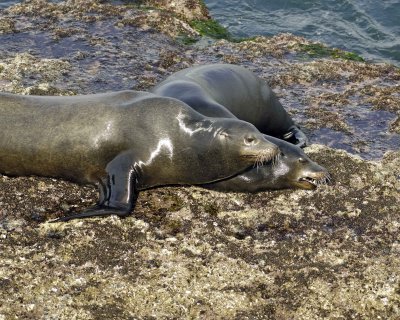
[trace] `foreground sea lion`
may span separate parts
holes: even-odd
[[[99,184],[100,198],[97,206],[87,211],[59,219],[65,221],[75,218],[115,214],[121,216],[128,216],[134,207],[139,190],[162,185],[181,184],[204,184],[238,174],[251,166],[257,161],[269,161],[279,153],[279,149],[271,143],[251,124],[235,119],[209,118],[195,111],[184,103],[172,98],[159,97],[149,93],[133,91],[120,91],[111,93],[64,97],[26,96],[0,93],[0,173],[13,176],[27,176],[31,175],[60,178],[83,184]]]
[[[177,72],[173,74],[152,89],[155,94],[177,98],[196,109],[198,107],[202,109],[201,113],[206,114],[211,117],[236,117],[252,124],[263,133],[295,143],[302,148],[308,144],[307,138],[294,122],[283,107],[274,93],[266,83],[252,72],[240,66],[228,64],[212,64],[192,67]]]
[[[272,133],[279,136],[285,136],[281,132],[286,132],[293,122],[268,86],[249,71],[239,66],[218,64],[195,67],[180,71],[172,75],[155,87],[152,91],[160,95],[172,97],[180,99],[200,113],[207,116],[226,118],[237,118],[253,122],[261,131]],[[277,161],[264,164],[250,168],[240,174],[230,178],[203,186],[209,189],[220,191],[251,192],[289,188],[314,189],[317,185],[326,183],[330,180],[330,176],[326,169],[314,162],[297,146],[280,139],[265,134],[265,138],[279,147],[281,151],[281,155]],[[293,131],[299,145],[303,146],[307,143],[307,139],[301,131]],[[283,131],[278,127],[283,125]],[[258,115],[259,119],[254,115]]]

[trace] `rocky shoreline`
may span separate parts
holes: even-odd
[[[251,69],[271,85],[289,111],[315,142],[326,143],[332,147],[315,144],[305,150],[311,158],[327,168],[335,179],[333,185],[319,187],[316,191],[288,190],[248,194],[224,194],[193,187],[172,187],[155,189],[141,193],[134,215],[123,220],[113,217],[55,224],[45,222],[70,210],[80,210],[96,201],[96,189],[53,179],[0,176],[0,319],[348,319],[396,319],[400,313],[400,153],[396,145],[400,128],[399,69],[394,66],[361,61],[360,57],[288,34],[237,41],[226,36],[215,24],[201,1],[140,1],[140,5],[117,5],[99,1],[70,0],[59,3],[31,0],[0,11],[0,90],[24,94],[68,95],[128,89],[145,90],[177,70],[197,64],[224,62],[239,64]],[[342,146],[331,138],[336,135],[341,138]],[[360,133],[363,126],[371,129]]]

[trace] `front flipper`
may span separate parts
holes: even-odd
[[[304,133],[298,126],[294,125],[290,127],[288,132],[283,135],[283,139],[291,143],[296,145],[301,148],[303,148],[309,145],[309,141],[307,137]]]
[[[67,216],[51,221],[52,222],[63,222],[75,219],[99,216],[116,215],[122,218],[129,216],[134,208],[138,196],[137,183],[137,175],[133,167],[133,156],[127,152],[119,155],[110,162],[108,164],[106,168],[107,176],[100,184],[100,196],[99,203],[95,206],[85,211]]]
[[[124,218],[130,215],[132,210],[131,208],[121,208],[103,207],[99,205],[93,206],[95,207],[90,208],[85,211],[78,213],[66,216],[50,221],[51,222],[65,222],[74,219],[102,216],[115,215],[119,216],[120,218]]]

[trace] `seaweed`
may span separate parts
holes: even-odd
[[[232,37],[228,30],[216,21],[212,19],[208,19],[210,20],[193,20],[189,22],[190,26],[193,28],[203,36],[207,36],[216,39],[225,39],[229,40],[233,38]]]
[[[313,44],[299,44],[300,50],[306,53],[312,57],[329,57],[346,60],[357,61],[365,61],[363,57],[355,53],[346,51],[336,48],[330,48],[322,44],[315,43]]]

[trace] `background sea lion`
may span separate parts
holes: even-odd
[[[265,82],[250,71],[240,66],[228,64],[212,64],[192,67],[176,72],[153,88],[152,92],[162,96],[174,97],[186,103],[194,108],[201,107],[202,113],[214,117],[229,117],[233,115],[240,119],[254,124],[262,133],[293,142],[302,147],[308,145],[308,139],[291,118],[283,107],[274,93]]]
[[[90,216],[116,214],[122,216],[129,215],[135,204],[139,190],[162,185],[177,184],[200,184],[214,181],[234,175],[246,169],[258,160],[271,160],[280,150],[266,139],[252,124],[235,119],[209,118],[195,111],[184,103],[172,98],[161,97],[148,93],[132,91],[123,91],[102,94],[65,97],[26,96],[0,93],[0,173],[15,176],[35,175],[40,176],[62,178],[81,183],[98,184],[100,188],[100,198],[97,206],[85,212],[62,218],[63,222],[70,219]]]
[[[243,120],[250,121],[254,124],[263,132],[268,132],[282,137],[287,130],[294,125],[293,121],[286,112],[269,87],[252,73],[244,68],[232,65],[218,64],[201,66],[186,69],[173,74],[154,88],[153,92],[160,95],[172,97],[180,99],[200,113],[207,116],[227,118],[234,118],[239,117]],[[279,147],[281,151],[280,159],[274,163],[267,163],[251,168],[240,174],[214,183],[203,185],[207,188],[222,191],[255,192],[273,189],[295,188],[308,189],[313,189],[319,184],[327,183],[331,179],[326,169],[314,162],[297,146],[280,139],[265,134],[266,139]],[[296,131],[295,136],[299,145],[303,146],[308,142],[302,131]],[[279,126],[284,126],[281,130]]]
[[[310,159],[299,147],[280,139],[269,136],[264,136],[270,141],[278,146],[281,151],[280,157],[273,163],[266,163],[247,170],[244,172],[233,177],[223,180],[201,186],[209,189],[227,192],[256,192],[268,190],[292,188],[309,189],[307,190],[315,189],[318,185],[330,182],[330,176],[327,170]]]

